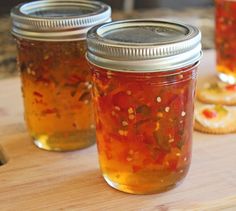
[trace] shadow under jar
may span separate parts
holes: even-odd
[[[121,191],[136,194],[146,194],[160,192],[170,189],[185,177],[189,168],[191,156],[194,100],[197,68],[201,54],[201,36],[199,30],[192,26],[176,23],[155,20],[131,20],[110,23],[98,26],[89,31],[87,39],[88,43],[88,51],[87,58],[90,64],[94,86],[93,91],[96,125],[96,132],[100,166],[103,176],[109,185]]]
[[[109,6],[95,1],[91,2],[79,0],[53,0],[51,1],[37,1],[18,5],[12,10],[11,15],[13,20],[12,33],[16,40],[18,49],[18,67],[21,73],[23,98],[24,98],[25,118],[29,132],[37,146],[46,150],[59,151],[75,150],[89,146],[95,142],[95,130],[93,112],[91,101],[91,79],[85,57],[86,49],[86,34],[89,29],[95,25],[109,21],[111,14],[111,10]]]

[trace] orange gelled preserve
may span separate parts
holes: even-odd
[[[236,82],[236,11],[236,0],[215,0],[215,29],[216,27],[215,34],[216,51],[217,61],[217,69],[219,78],[223,81],[228,83],[235,84]]]
[[[201,36],[199,30],[192,26],[177,23],[154,20],[130,20],[104,24],[96,27],[89,31],[87,39],[88,43],[88,52],[87,57],[92,71],[93,91],[96,125],[96,132],[100,166],[103,176],[109,185],[121,191],[136,194],[146,194],[160,192],[170,189],[180,182],[186,175],[190,165],[192,140],[194,99],[197,69],[201,55]]]
[[[61,151],[73,150],[87,147],[95,142],[95,129],[91,99],[91,77],[89,73],[89,68],[85,58],[86,48],[86,35],[88,30],[93,26],[110,20],[111,10],[109,6],[95,1],[91,2],[79,0],[58,0],[46,1],[42,0],[18,5],[12,10],[11,15],[13,20],[12,33],[16,39],[18,50],[18,67],[21,73],[23,98],[24,98],[25,118],[29,132],[37,146],[46,150]]]

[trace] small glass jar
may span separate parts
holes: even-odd
[[[216,66],[218,73],[219,78],[224,82],[232,84],[236,84],[236,12],[235,14],[236,6],[236,0],[215,0],[215,27],[216,61]]]
[[[94,84],[93,95],[95,111],[97,143],[101,170],[104,178],[110,186],[125,192],[137,194],[146,194],[160,192],[170,189],[180,182],[186,175],[190,165],[192,140],[194,99],[197,69],[201,55],[201,36],[199,30],[192,26],[177,23],[154,20],[129,20],[109,23],[95,27],[89,31],[87,39],[88,43],[88,51],[87,58],[90,64]]]
[[[89,146],[95,142],[95,130],[93,112],[91,101],[91,79],[85,57],[86,49],[86,35],[88,30],[92,27],[98,24],[110,21],[111,11],[110,7],[102,3],[94,1],[90,2],[81,0],[58,0],[46,1],[42,0],[18,5],[12,10],[11,15],[13,20],[12,33],[16,40],[18,49],[18,67],[21,73],[23,98],[24,96],[25,118],[29,132],[37,146],[46,150],[61,151],[75,150]]]

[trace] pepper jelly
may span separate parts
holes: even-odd
[[[109,185],[119,190],[130,193],[139,194],[155,193],[167,190],[173,187],[185,177],[189,168],[191,157],[194,100],[197,69],[201,55],[201,35],[199,30],[193,26],[172,22],[153,20],[130,20],[104,24],[93,28],[89,31],[87,39],[88,43],[88,52],[87,57],[90,64],[94,86],[93,91],[93,96],[95,108],[96,131],[100,166],[103,176]]]
[[[46,1],[42,0],[18,5],[12,10],[11,15],[13,20],[12,33],[16,39],[18,50],[18,66],[21,73],[23,98],[24,96],[25,118],[29,132],[35,144],[39,147],[47,150],[60,151],[74,150],[86,147],[95,142],[95,130],[92,105],[91,102],[91,84],[89,70],[85,57],[86,48],[86,33],[92,27],[98,24],[110,21],[111,10],[110,7],[102,3],[94,1],[72,0],[58,0]]]

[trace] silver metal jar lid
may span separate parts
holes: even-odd
[[[131,71],[149,72],[166,71],[188,66],[193,64],[200,60],[202,54],[201,47],[201,33],[196,27],[177,22],[172,22],[161,20],[144,20],[130,20],[120,21],[98,25],[90,30],[87,35],[88,49],[87,57],[89,61],[97,66],[119,71]]]
[[[17,37],[33,40],[52,41],[70,41],[74,40],[85,39],[88,30],[92,27],[99,24],[110,21],[111,17],[111,8],[107,5],[100,2],[95,1],[77,0],[43,0],[39,1],[35,1],[33,2],[20,4],[12,9],[11,13],[12,21],[12,34]]]

